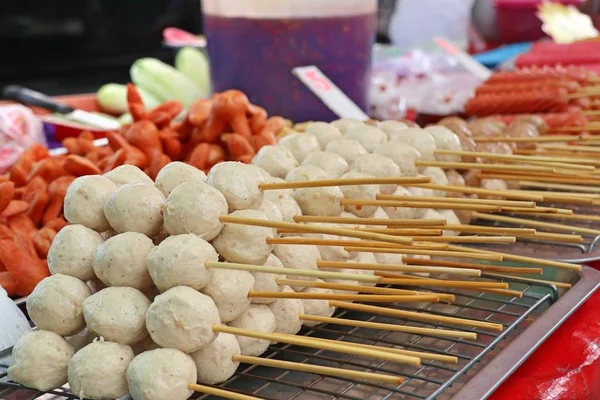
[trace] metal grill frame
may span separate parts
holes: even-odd
[[[436,339],[425,336],[328,324],[302,330],[303,335],[385,346],[399,346],[411,350],[450,354],[459,357],[458,365],[444,364],[434,361],[424,361],[419,369],[382,361],[283,344],[272,345],[263,357],[349,368],[405,376],[405,383],[395,386],[363,382],[342,378],[335,378],[257,366],[241,365],[235,375],[221,386],[230,390],[271,400],[338,399],[356,400],[377,399],[478,400],[485,398],[523,362],[600,284],[600,273],[587,267],[579,274],[572,272],[567,280],[575,286],[563,294],[555,286],[543,284],[528,285],[516,281],[514,288],[526,291],[522,299],[492,296],[483,293],[454,290],[457,298],[453,305],[429,304],[421,308],[441,315],[469,317],[470,314],[483,315],[478,319],[504,323],[505,331],[498,333],[439,324],[416,323],[404,320],[347,310],[338,310],[336,317],[421,326],[470,330],[478,333],[477,341],[458,339]],[[47,399],[78,399],[63,388],[46,393],[33,391],[30,398]],[[25,390],[21,385],[6,382],[5,366],[0,366],[0,396],[8,391]],[[392,308],[405,309],[419,308],[395,303]],[[192,398],[203,399],[217,399],[212,396],[197,394]],[[403,335],[413,338],[406,341],[393,338]],[[464,354],[463,349],[470,349],[471,354]]]

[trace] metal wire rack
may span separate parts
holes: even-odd
[[[454,304],[434,303],[418,305],[392,304],[387,307],[409,310],[420,309],[437,315],[460,317],[504,324],[505,330],[499,333],[476,329],[469,329],[478,334],[476,340],[442,338],[330,324],[303,330],[303,335],[388,347],[450,355],[458,358],[458,364],[451,364],[434,361],[423,361],[421,368],[406,366],[390,362],[289,345],[273,344],[263,356],[282,360],[403,376],[406,380],[398,386],[365,382],[242,364],[235,375],[221,386],[233,391],[273,400],[334,399],[361,400],[366,399],[450,399],[491,360],[515,338],[542,315],[559,297],[559,291],[553,286],[541,284],[529,285],[515,281],[511,288],[525,292],[522,298],[512,298],[491,294],[460,290],[445,290],[457,296]],[[74,399],[79,398],[63,388],[47,393],[29,391],[17,384],[8,381],[5,365],[0,365],[0,398],[17,399]],[[458,328],[444,324],[415,322],[367,313],[339,309],[336,316],[342,318],[425,327]],[[199,394],[192,398],[213,399],[217,398]],[[568,280],[578,280],[575,273]],[[13,392],[14,397],[4,397]]]

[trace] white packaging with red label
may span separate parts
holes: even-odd
[[[319,97],[328,108],[341,118],[351,118],[361,120],[368,120],[369,118],[364,112],[315,66],[306,66],[302,67],[296,67],[291,72],[298,77],[317,97]]]
[[[6,172],[14,163],[22,152],[30,146],[36,143],[46,144],[42,123],[38,117],[27,107],[20,105],[8,105],[0,107],[0,173]]]

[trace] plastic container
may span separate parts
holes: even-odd
[[[211,66],[212,88],[217,92],[229,89],[239,89],[248,95],[252,103],[262,106],[271,114],[280,115],[295,121],[317,120],[328,121],[338,118],[290,72],[294,67],[316,65],[365,112],[367,108],[371,54],[376,32],[377,0],[203,0],[204,26]]]
[[[497,13],[498,24],[503,41],[507,43],[535,41],[547,35],[541,30],[542,24],[541,20],[537,17],[538,7],[544,0],[494,0]],[[578,6],[582,4],[583,0],[552,0],[565,5],[571,5]]]

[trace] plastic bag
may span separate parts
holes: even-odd
[[[5,106],[0,106],[0,173],[6,172],[14,163],[22,152],[33,144],[38,143],[46,145],[46,142],[42,123],[29,108],[21,105],[7,105]]]
[[[31,330],[28,320],[15,303],[8,296],[5,290],[0,286],[0,314],[3,318],[0,318],[0,354],[4,354],[3,350],[7,349],[13,346],[19,338],[27,332]],[[9,355],[5,356],[0,356],[0,362],[5,364],[8,359]]]

